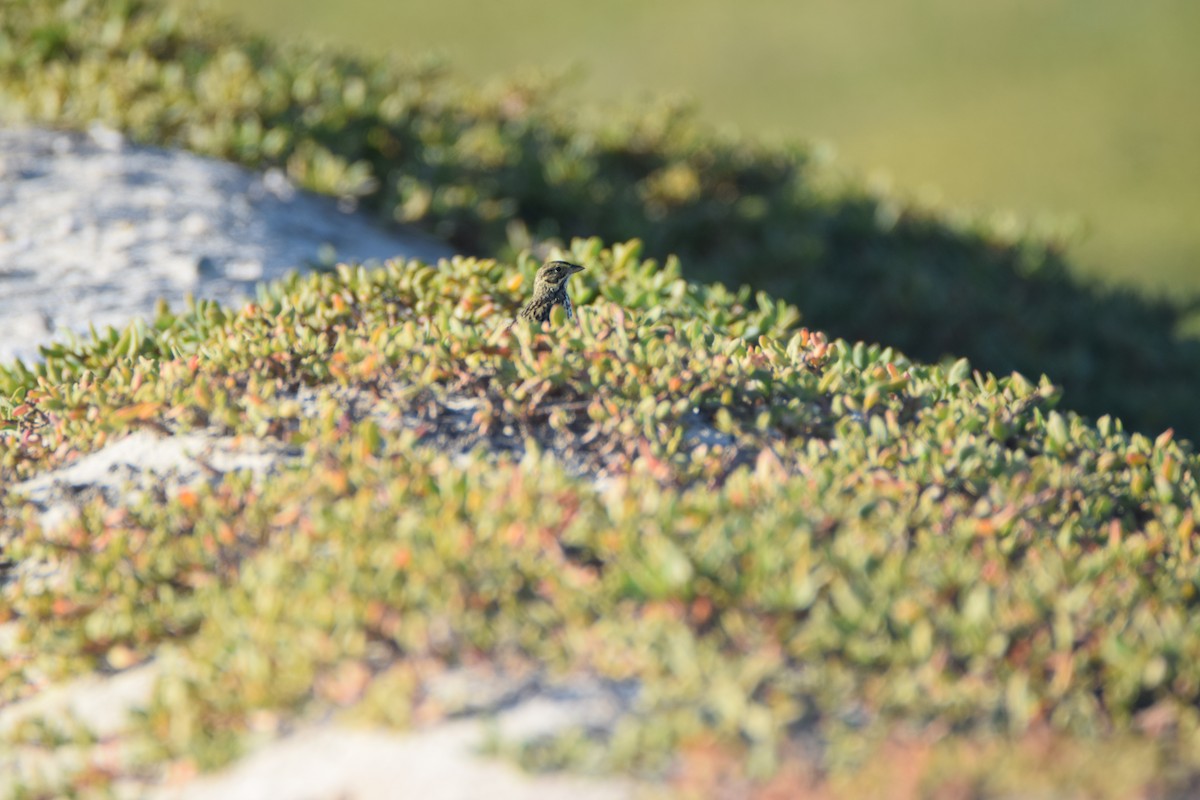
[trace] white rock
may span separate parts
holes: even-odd
[[[36,346],[49,340],[46,330],[86,332],[88,324],[122,326],[136,316],[149,317],[159,297],[180,308],[188,294],[236,305],[253,295],[255,282],[271,280],[317,261],[321,252],[332,247],[340,261],[379,261],[398,256],[434,261],[451,254],[447,245],[415,232],[384,230],[363,214],[342,213],[334,199],[296,190],[279,170],[258,174],[234,165],[186,153],[130,144],[117,132],[95,127],[87,135],[34,129],[0,130],[0,362],[37,356]],[[211,268],[197,270],[202,261]]]
[[[476,723],[453,723],[416,735],[331,728],[305,732],[254,753],[227,773],[157,794],[164,800],[225,800],[269,798],[276,800],[302,800],[319,797],[351,797],[360,800],[420,797],[426,800],[608,800],[638,797],[630,783],[620,780],[597,781],[563,776],[530,776],[503,762],[472,755],[482,736]]]

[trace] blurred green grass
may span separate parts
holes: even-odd
[[[759,0],[735,4],[724,0],[582,3],[517,0],[501,4],[454,0],[436,3],[298,0],[211,0],[212,5],[272,34],[296,35],[372,52],[439,52],[470,77],[505,75],[530,67],[561,71],[577,68],[582,77],[567,94],[581,103],[644,99],[652,94],[692,97],[707,120],[767,138],[799,138],[831,143],[847,167],[888,177],[899,189],[969,206],[1006,209],[1075,231],[1074,261],[1090,273],[1160,291],[1200,289],[1200,190],[1200,104],[1195,101],[1200,55],[1193,41],[1200,28],[1200,5],[1186,0],[1021,0],[969,3],[952,0],[869,0],[862,2]]]

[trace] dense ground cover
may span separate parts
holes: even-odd
[[[671,110],[589,126],[555,109],[543,87],[515,84],[480,92],[438,71],[273,45],[153,4],[12,0],[0,18],[0,109],[11,117],[79,127],[99,118],[145,141],[183,146],[255,166],[282,165],[299,183],[365,203],[388,219],[418,224],[485,258],[335,271],[270,285],[249,307],[165,309],[153,321],[46,348],[43,362],[0,366],[0,519],[6,659],[0,666],[0,701],[13,702],[52,681],[154,661],[162,670],[152,707],[133,731],[145,777],[182,762],[211,769],[300,720],[330,713],[402,726],[429,716],[425,678],[446,667],[498,660],[535,663],[637,689],[629,714],[616,725],[521,743],[515,755],[529,765],[628,771],[699,792],[812,788],[857,798],[879,785],[971,797],[1076,790],[1092,796],[1188,795],[1200,766],[1195,451],[1181,434],[1200,430],[1190,387],[1200,359],[1169,306],[1080,284],[1052,246],[879,195],[832,177],[802,152],[719,138]],[[281,455],[267,474],[231,473],[134,495],[84,491],[78,514],[47,523],[27,484],[135,431],[269,440]],[[605,250],[597,239],[576,240],[565,254],[589,267],[577,280],[582,324],[506,328],[538,264],[522,247],[579,233],[646,239]],[[48,719],[10,731],[8,744],[94,746],[87,732]],[[82,790],[100,790],[118,775],[94,769],[66,779]]]
[[[526,742],[517,755],[530,765],[632,771],[703,793],[770,777],[787,792],[821,780],[826,790],[859,797],[876,780],[981,797],[1067,787],[1099,797],[1185,790],[1199,763],[1200,631],[1196,621],[1196,457],[1189,444],[1129,432],[1108,416],[1094,423],[1057,408],[1059,391],[1048,382],[976,372],[963,360],[934,366],[799,327],[796,310],[767,296],[686,282],[676,266],[643,261],[636,243],[605,250],[596,240],[575,242],[582,324],[507,327],[538,263],[457,259],[434,268],[409,262],[371,271],[348,267],[271,286],[243,310],[202,304],[87,341],[49,347],[43,364],[0,367],[0,521],[10,562],[45,565],[63,577],[48,592],[44,569],[9,572],[3,613],[18,627],[18,653],[0,671],[0,697],[19,698],[38,680],[127,667],[154,655],[163,670],[152,708],[138,726],[145,775],[182,759],[211,769],[290,721],[327,712],[404,726],[424,700],[421,676],[447,666],[498,658],[526,660],[639,688],[629,715],[615,727]],[[271,438],[292,456],[259,480],[243,474],[137,498],[83,497],[80,515],[46,531],[20,482],[138,429]],[[88,738],[47,722],[12,734],[47,747]],[[97,789],[115,776],[91,771],[76,777],[78,787]]]
[[[199,16],[154,4],[12,0],[0,21],[0,111],[5,117],[78,127],[100,119],[148,142],[185,147],[254,166],[283,165],[296,181],[318,190],[361,199],[387,219],[415,223],[451,241],[465,253],[511,257],[529,242],[596,235],[612,240],[640,237],[654,256],[678,254],[694,279],[753,284],[797,305],[814,328],[898,348],[930,361],[953,353],[999,373],[1048,374],[1065,389],[1065,405],[1095,417],[1111,413],[1153,436],[1168,426],[1189,437],[1200,431],[1191,383],[1200,366],[1200,345],[1179,333],[1181,312],[1171,304],[1092,286],[1076,276],[1053,245],[973,219],[915,206],[838,179],[798,148],[768,147],[715,135],[687,115],[667,107],[585,121],[558,108],[551,89],[527,80],[479,90],[437,68],[275,45]]]

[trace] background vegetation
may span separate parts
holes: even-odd
[[[909,203],[834,174],[806,149],[718,135],[684,112],[665,106],[589,119],[564,109],[549,86],[538,80],[500,82],[482,90],[424,62],[401,63],[280,45],[242,34],[198,15],[141,4],[71,3],[13,0],[0,23],[0,112],[8,118],[81,126],[99,119],[145,141],[183,146],[257,167],[283,164],[294,179],[316,190],[360,198],[387,218],[422,225],[468,253],[510,255],[534,241],[596,235],[615,240],[638,236],[653,256],[680,255],[693,278],[752,284],[798,304],[808,322],[839,335],[892,345],[923,359],[965,355],[987,369],[1049,375],[1066,389],[1066,403],[1096,417],[1109,412],[1150,433],[1172,426],[1188,437],[1200,433],[1200,409],[1194,402],[1194,376],[1200,373],[1200,343],[1181,334],[1183,313],[1177,305],[1092,286],[1069,269],[1061,248],[1014,227]]]
[[[652,93],[695,98],[701,118],[755,137],[787,137],[828,142],[851,168],[888,173],[903,191],[939,194],[950,202],[1017,211],[1025,219],[1046,214],[1051,226],[1073,228],[1071,257],[1086,271],[1158,291],[1200,288],[1200,235],[1193,221],[1200,215],[1200,105],[1194,99],[1200,68],[1194,33],[1200,29],[1200,6],[1183,0],[1025,0],[964,3],[953,0],[799,0],[658,0],[654,2],[556,3],[551,0],[413,2],[289,0],[214,0],[217,6],[267,32],[300,35],[374,53],[444,52],[454,67],[481,81],[533,66],[557,70],[578,66],[567,103],[643,101]]]

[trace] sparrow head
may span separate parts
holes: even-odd
[[[549,289],[557,289],[563,286],[570,276],[583,270],[583,266],[578,265],[563,261],[556,260],[548,262],[539,269],[535,278],[535,289],[543,286]]]

